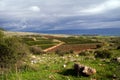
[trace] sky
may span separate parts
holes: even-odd
[[[111,28],[120,28],[120,0],[0,0],[0,27],[2,27],[6,29],[14,31],[18,31],[43,30],[58,30],[77,29],[92,29]]]

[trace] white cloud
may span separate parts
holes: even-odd
[[[107,0],[107,1],[99,5],[94,6],[93,8],[93,6],[90,8],[79,11],[81,12],[85,14],[85,13],[88,14],[97,14],[107,12],[107,11],[115,9],[120,7],[120,0]]]
[[[37,6],[32,6],[28,9],[35,12],[39,12],[40,10],[41,9]]]

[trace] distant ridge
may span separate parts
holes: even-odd
[[[120,36],[120,28],[106,28],[102,29],[81,29],[77,30],[79,29],[69,30],[32,30],[28,32],[31,32],[43,33],[52,34],[63,34],[76,35],[97,35],[110,36]]]

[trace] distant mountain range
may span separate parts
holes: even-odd
[[[32,30],[34,31],[30,30],[28,31],[30,32],[34,32],[41,33],[54,34],[64,34],[77,35],[99,35],[112,36],[120,36],[120,28],[105,28],[103,29],[81,29],[77,30],[79,29],[75,30],[77,29],[71,30]]]

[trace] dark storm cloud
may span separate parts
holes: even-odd
[[[0,0],[0,26],[1,26],[7,29],[17,31],[26,31],[31,29],[32,30],[50,30],[67,29],[84,29],[103,28],[112,28],[117,27],[115,28],[120,28],[120,0],[79,0]]]

